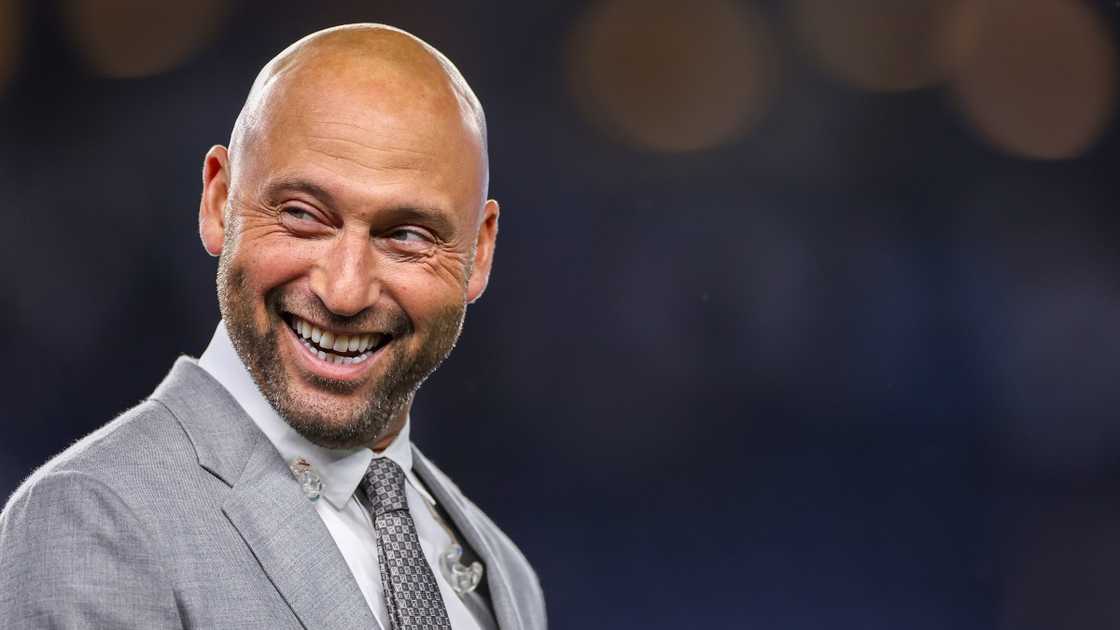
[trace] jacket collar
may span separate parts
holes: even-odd
[[[247,462],[247,456],[264,436],[249,420],[228,391],[196,364],[194,359],[184,356],[177,360],[169,373],[150,397],[164,404],[179,422],[193,446],[200,466],[231,487],[237,482]]]

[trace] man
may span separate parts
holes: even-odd
[[[261,71],[235,124],[229,148],[214,146],[205,156],[199,231],[206,251],[219,258],[217,281],[222,322],[199,361],[182,357],[150,398],[47,463],[17,490],[0,516],[0,625],[6,628],[470,628],[546,628],[543,598],[534,572],[515,546],[409,442],[409,409],[418,386],[451,351],[469,305],[487,286],[497,231],[499,204],[487,198],[488,174],[485,121],[479,101],[453,65],[435,49],[400,30],[378,25],[350,25],[316,33],[290,46]]]

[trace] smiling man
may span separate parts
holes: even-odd
[[[181,358],[152,397],[43,466],[15,493],[0,517],[0,619],[7,628],[360,628],[404,629],[545,628],[544,602],[535,573],[514,545],[409,441],[410,409],[416,390],[453,349],[468,305],[483,294],[490,272],[498,226],[498,204],[489,198],[485,119],[480,104],[460,74],[443,55],[411,35],[380,25],[349,25],[315,33],[289,47],[262,69],[235,124],[229,147],[215,146],[205,155],[199,221],[203,247],[219,259],[217,281],[222,322],[200,360]]]

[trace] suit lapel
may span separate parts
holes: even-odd
[[[414,447],[413,468],[461,533],[467,543],[479,557],[485,566],[487,582],[492,600],[492,607],[500,629],[514,629],[526,627],[513,594],[513,585],[507,570],[494,551],[494,545],[488,536],[469,513],[468,508],[457,489]]]
[[[232,487],[221,509],[245,542],[279,592],[305,628],[378,628],[378,624],[332,537],[276,450],[224,388],[191,359],[181,358],[153,396],[175,415],[193,443],[201,466]]]
[[[304,496],[274,447],[262,436],[247,462],[243,473],[223,506],[223,511],[251,549],[264,570],[306,628],[376,628],[377,624],[341,553],[309,500]]]

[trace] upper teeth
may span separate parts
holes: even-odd
[[[357,351],[362,352],[374,346],[381,339],[379,334],[342,335],[336,334],[330,331],[325,331],[299,318],[294,318],[296,331],[303,337],[312,341],[322,348],[340,352],[347,351]]]

